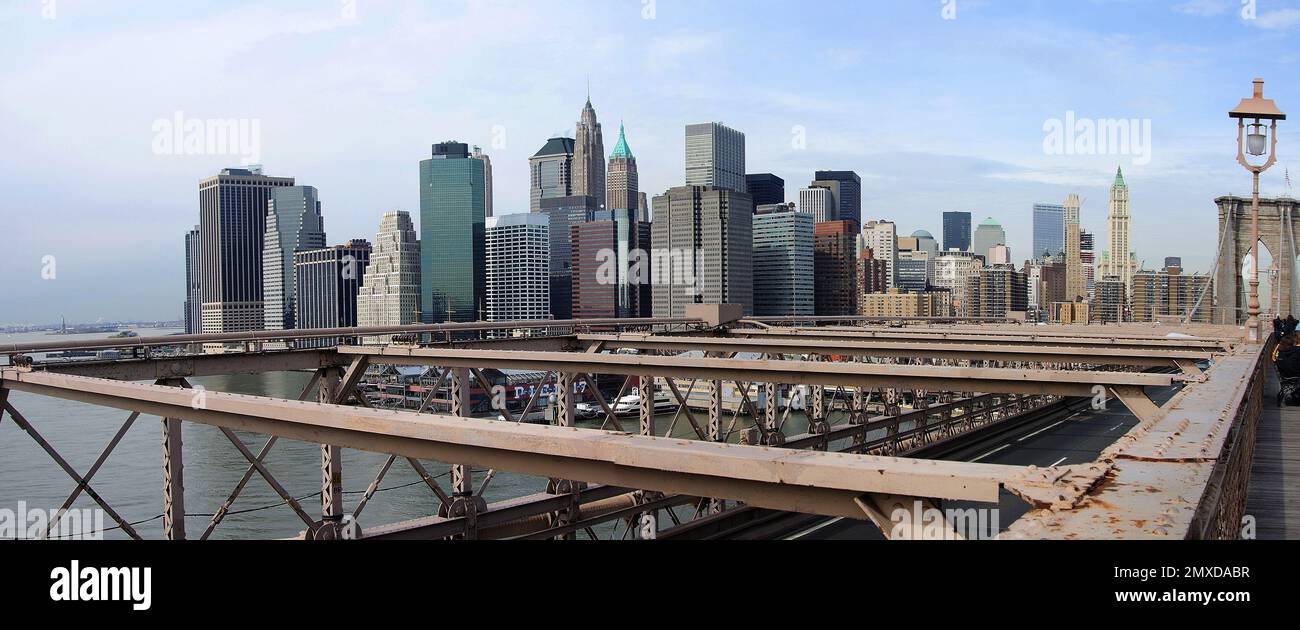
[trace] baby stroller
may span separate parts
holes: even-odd
[[[1300,377],[1294,377],[1290,378],[1280,378],[1280,390],[1277,395],[1277,404],[1279,407],[1300,405]]]

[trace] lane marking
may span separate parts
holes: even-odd
[[[1054,467],[1060,464],[1065,461],[1069,457],[1068,456],[1064,457],[1063,457],[1052,464],[1051,464],[1047,467]]]
[[[1006,444],[969,461],[971,462],[977,462],[993,454],[1010,447],[1010,444]]]
[[[1107,431],[1114,431],[1114,430],[1123,426],[1123,423],[1121,423],[1116,425]]]
[[[1021,442],[1053,428],[1065,422],[1065,420],[1062,420],[1055,423],[1028,435],[1022,437],[1017,439],[1018,442]]]
[[[785,540],[795,540],[811,534],[824,528],[844,520],[844,517],[836,517],[817,526],[804,531],[788,538]]]

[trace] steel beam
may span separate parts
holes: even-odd
[[[911,388],[998,393],[1050,394],[1066,396],[1092,396],[1095,386],[1168,386],[1187,377],[1182,375],[1117,372],[1101,372],[895,365],[809,361],[771,361],[716,358],[615,355],[579,353],[472,351],[431,348],[396,348],[339,347],[340,354],[369,356],[374,362],[404,365],[430,365],[581,372],[586,373],[632,375],[648,374],[668,378],[693,378],[708,381],[728,380],[767,383]]]
[[[634,333],[615,335],[578,335],[580,341],[599,341],[607,348],[626,348],[647,350],[741,352],[799,355],[817,354],[824,355],[899,358],[923,357],[955,360],[994,361],[1104,365],[1120,365],[1144,367],[1176,367],[1181,363],[1212,359],[1213,353],[1201,349],[1157,348],[1130,349],[1105,346],[1084,350],[1077,346],[1054,346],[1047,342],[1034,346],[1000,344],[995,340],[980,343],[964,341],[958,343],[917,340],[776,339],[759,338],[658,336]]]
[[[13,389],[229,428],[408,457],[465,462],[503,470],[692,496],[718,497],[772,509],[858,518],[862,515],[853,499],[867,492],[996,502],[1000,485],[1023,474],[1019,467],[859,456],[699,442],[610,433],[602,431],[532,425],[288,401],[208,391],[205,408],[193,409],[188,394],[164,387],[4,369],[0,374],[0,385]]]

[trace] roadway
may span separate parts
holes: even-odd
[[[936,458],[948,460],[1010,465],[1047,467],[1095,461],[1102,451],[1135,426],[1138,421],[1118,400],[1111,400],[1105,410],[1094,410],[1087,407],[1077,411],[1051,415],[956,448]],[[788,539],[836,540],[882,540],[883,536],[872,523],[863,521],[818,518],[783,536]],[[1029,510],[1028,504],[1004,489],[999,504],[999,523],[1004,529]],[[1148,388],[1148,395],[1157,405],[1162,405],[1178,391],[1179,386]],[[944,502],[944,508],[979,507],[979,504],[959,501]],[[741,538],[750,537],[739,532]]]

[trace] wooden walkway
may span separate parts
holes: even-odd
[[[1274,398],[1279,388],[1275,371],[1269,368],[1269,380],[1265,387],[1265,402],[1258,430],[1246,514],[1256,517],[1257,539],[1300,539],[1300,407],[1277,408]]]

